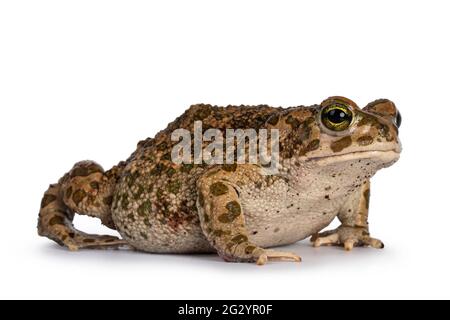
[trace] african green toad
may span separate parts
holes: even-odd
[[[315,246],[330,244],[341,245],[349,250],[356,246],[384,247],[382,242],[370,236],[368,227],[369,181],[377,170],[391,165],[398,160],[401,149],[398,134],[400,115],[393,103],[385,99],[376,100],[361,110],[352,100],[341,97],[330,97],[319,105],[294,107],[285,109],[266,106],[237,106],[219,107],[208,105],[194,105],[156,136],[139,142],[136,151],[125,161],[107,171],[93,161],[81,161],[46,191],[41,204],[38,226],[39,233],[72,250],[84,248],[115,248],[126,245],[141,251],[160,253],[181,253],[216,252],[227,261],[265,263],[269,260],[301,261],[298,255],[266,248],[294,243],[311,236]],[[171,133],[180,127],[192,131],[195,121],[202,121],[203,129],[214,128],[222,130],[229,128],[278,129],[280,142],[280,160],[278,174],[266,175],[262,164],[231,164],[219,165],[193,164],[175,164],[171,158],[171,151],[176,142],[171,140]],[[119,232],[122,238],[87,234],[75,229],[72,222],[75,213],[99,218],[104,225]],[[343,223],[336,230],[318,233],[336,217]]]

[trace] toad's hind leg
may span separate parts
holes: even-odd
[[[78,163],[56,184],[51,185],[45,193],[41,203],[41,207],[38,220],[38,234],[49,238],[73,251],[83,248],[117,248],[121,246],[127,245],[127,242],[114,236],[104,235],[94,235],[85,233],[76,229],[73,224],[74,212],[99,218],[103,224],[112,229],[115,229],[110,210],[114,188],[120,173],[122,165],[116,166],[106,172],[97,164],[91,161],[84,161]]]

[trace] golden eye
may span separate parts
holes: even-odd
[[[323,109],[321,115],[321,120],[324,126],[331,130],[336,131],[342,131],[348,128],[352,122],[353,118],[352,111],[346,106],[342,104],[333,104]]]

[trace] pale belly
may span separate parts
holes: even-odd
[[[269,190],[255,195],[244,197],[242,199],[243,210],[245,214],[246,226],[249,232],[250,240],[256,244],[263,247],[291,244],[304,239],[320,231],[329,225],[337,215],[341,206],[345,200],[343,197],[329,199],[322,196],[308,197],[308,195],[299,195],[295,192],[286,191],[278,193],[274,193]]]

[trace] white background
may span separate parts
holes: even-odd
[[[450,6],[448,1],[211,1],[20,1],[0,1],[0,200],[0,298],[235,298],[295,299],[309,298],[449,298],[450,266],[448,235],[450,226],[448,157],[450,50]],[[94,159],[107,168],[128,157],[139,140],[154,135],[192,104],[200,102],[216,104],[266,104],[288,106],[319,103],[329,95],[345,95],[363,106],[376,98],[389,97],[401,109],[404,121],[400,131],[404,152],[396,165],[377,174],[373,180],[370,218],[372,235],[385,241],[386,250],[362,248],[346,254],[341,248],[314,248],[306,241],[284,248],[301,254],[304,263],[274,263],[261,267],[250,264],[223,263],[216,255],[157,255],[123,251],[84,251],[72,253],[36,235],[36,222],[41,198],[49,183],[55,182],[78,160]],[[77,227],[90,232],[107,232],[97,221],[84,217],[76,219]]]

